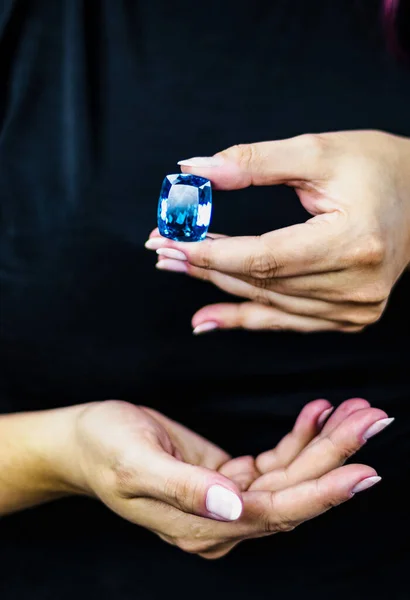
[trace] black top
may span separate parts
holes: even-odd
[[[163,176],[178,171],[176,161],[190,156],[208,155],[236,143],[281,138],[303,133],[372,127],[410,136],[410,74],[385,52],[376,1],[210,0],[202,4],[184,0],[0,0],[0,206],[1,412],[32,410],[115,397],[155,407],[215,441],[232,453],[255,453],[271,446],[289,429],[299,409],[309,400],[325,396],[335,404],[351,396],[363,396],[397,418],[395,425],[360,452],[358,459],[375,467],[383,477],[383,484],[290,533],[243,544],[222,561],[210,562],[187,555],[121,519],[94,501],[69,499],[12,516],[0,522],[1,599],[66,599],[83,592],[102,599],[213,598],[347,598],[409,598],[408,573],[410,520],[404,487],[410,475],[410,394],[408,338],[410,327],[410,274],[405,274],[396,286],[383,320],[359,335],[223,332],[193,338],[189,318],[203,304],[227,299],[223,293],[202,282],[154,270],[155,257],[142,246],[155,222],[157,201]],[[231,234],[253,234],[303,221],[308,216],[291,190],[278,187],[214,194],[213,230]]]

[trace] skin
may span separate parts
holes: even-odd
[[[297,419],[293,430],[274,448],[256,457],[247,456],[232,458],[224,450],[154,410],[120,401],[107,401],[41,412],[0,416],[0,516],[68,495],[86,495],[101,501],[120,516],[155,533],[168,542],[188,552],[211,558],[221,557],[243,540],[287,531],[352,498],[354,494],[378,482],[377,473],[369,466],[357,464],[343,465],[371,436],[379,432],[391,422],[384,411],[372,407],[364,399],[349,399],[334,411],[327,400],[315,400],[304,407]],[[207,511],[205,499],[208,490],[215,483],[239,495],[243,504],[242,514],[234,521],[219,520]]]
[[[325,331],[357,332],[378,321],[386,308],[391,291],[410,263],[410,139],[377,131],[352,131],[315,135],[304,135],[285,140],[234,146],[207,159],[181,161],[183,171],[210,178],[215,189],[233,190],[255,185],[273,185],[284,184],[294,188],[302,204],[313,217],[303,223],[255,236],[230,238],[212,234],[202,243],[177,243],[159,236],[158,229],[152,232],[146,247],[159,253],[157,268],[163,270],[183,272],[193,277],[209,281],[228,293],[249,300],[241,303],[225,303],[203,307],[193,316],[192,323],[196,333],[217,328],[229,328],[294,330],[302,332]]]

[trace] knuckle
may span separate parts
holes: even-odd
[[[264,515],[261,519],[261,529],[264,533],[269,534],[277,532],[276,521],[274,522],[270,515]]]
[[[276,484],[276,485],[280,485],[283,489],[291,485],[291,478],[287,467],[283,467],[281,468],[277,468],[272,475],[274,474],[275,478],[274,480],[272,477],[272,484],[275,480]]]
[[[372,313],[371,317],[370,324],[373,324],[377,322],[382,318],[387,302],[387,300],[383,300],[382,302],[376,302],[372,309]]]
[[[256,280],[258,286],[265,289],[269,284],[269,280],[275,277],[279,269],[279,265],[276,258],[269,248],[262,244],[260,236],[258,239],[261,243],[261,247],[259,253],[256,255],[249,256],[245,262],[244,269],[245,274]]]
[[[344,319],[349,326],[350,324],[360,326],[366,326],[369,322],[368,316],[366,312],[364,311],[354,310],[349,314],[347,318]]]
[[[266,533],[286,533],[291,531],[295,529],[296,525],[297,524],[287,519],[280,518],[276,518],[274,521],[267,519],[265,523],[265,529]]]
[[[220,543],[219,545],[214,545],[211,549],[204,553],[200,554],[201,557],[209,560],[213,560],[221,558],[225,556],[235,548],[239,544],[241,540],[235,539],[237,540]]]
[[[376,320],[375,316],[369,311],[370,312],[365,312],[361,314],[357,314],[355,318],[351,321],[354,325],[365,326],[369,325],[375,322]]]
[[[248,172],[252,172],[253,165],[257,157],[257,153],[256,148],[254,144],[239,144],[233,147],[233,151],[237,158],[238,158],[243,169]]]
[[[259,288],[256,288],[252,296],[252,300],[257,303],[259,304],[263,304],[268,305],[270,304],[268,293],[264,290],[262,290],[258,287]],[[261,282],[264,280],[257,280]]]
[[[279,508],[275,499],[276,495],[272,493],[269,510],[263,514],[261,525],[264,532],[268,534],[286,532],[292,531],[298,524],[287,517]]]
[[[372,234],[361,237],[356,243],[347,256],[347,263],[351,265],[357,265],[368,267],[376,267],[381,265],[384,261],[386,254],[386,243],[382,236],[373,232]]]
[[[276,532],[281,533],[286,533],[291,531],[295,529],[296,525],[296,524],[295,524],[288,521],[284,522],[281,522],[276,524],[276,529],[275,527]]]
[[[381,304],[387,301],[391,290],[390,285],[385,281],[381,280],[372,286],[371,303],[374,304]]]
[[[187,553],[194,554],[198,553],[199,551],[199,544],[194,540],[190,538],[180,538],[176,540],[176,546],[181,550]]]
[[[381,265],[384,261],[386,254],[386,243],[382,236],[377,234],[373,234],[366,239],[366,249],[362,257],[363,263],[370,266],[377,266]]]
[[[323,438],[324,442],[328,445],[328,450],[329,454],[336,456],[339,462],[343,463],[347,460],[354,454],[357,449],[353,442],[347,441],[341,443],[337,443],[330,435]],[[326,456],[327,452],[322,455]]]
[[[357,289],[350,292],[349,300],[357,304],[368,305],[376,305],[376,311],[386,302],[390,293],[390,286],[383,280],[373,282],[369,285],[357,288]]]
[[[325,135],[313,133],[308,134],[303,134],[300,138],[301,142],[304,143],[309,152],[309,154],[314,161],[320,161],[328,147],[329,143],[329,139]]]
[[[194,554],[206,553],[215,548],[217,543],[212,534],[209,523],[196,522],[189,529],[189,534],[183,535],[176,541],[176,545],[181,549],[186,552]],[[220,539],[218,543],[222,542]]]
[[[211,541],[206,541],[198,539],[194,537],[190,536],[185,538],[178,539],[176,543],[177,547],[187,553],[194,554],[202,554],[207,553],[211,551],[214,545]]]
[[[208,270],[212,268],[212,248],[213,240],[205,240],[200,247],[195,247],[195,257],[190,257],[190,260],[197,266],[203,269]],[[200,274],[203,279],[207,278],[206,272]]]
[[[198,490],[199,486],[193,481],[174,479],[168,479],[165,483],[164,490],[165,496],[171,500],[179,508],[183,510],[188,510],[195,513],[196,499],[198,496]]]
[[[349,325],[357,326],[362,327],[376,323],[381,317],[383,313],[382,303],[379,303],[374,306],[370,306],[362,309],[363,310],[355,310],[351,311],[345,316],[343,320]]]
[[[323,488],[321,480],[316,480],[316,490],[317,504],[319,509],[322,513],[327,511],[337,506],[341,503],[341,499],[332,493],[329,493],[329,490]]]

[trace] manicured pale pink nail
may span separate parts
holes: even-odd
[[[181,160],[177,163],[179,166],[196,167],[200,168],[203,167],[207,168],[214,167],[218,167],[222,165],[224,161],[221,157],[215,156],[213,157],[194,157],[187,159]]]
[[[381,477],[379,476],[373,476],[365,479],[355,485],[351,491],[352,494],[355,494],[365,490],[368,489],[376,484],[381,481]]]
[[[171,248],[160,248],[155,252],[159,255],[165,256],[167,258],[183,261],[184,261],[188,260],[185,254],[179,250]]]
[[[148,239],[145,243],[145,248],[149,249],[150,250],[158,250],[158,249],[163,247],[167,242],[166,238],[160,237],[155,237]]]
[[[174,272],[187,273],[187,264],[185,261],[169,259],[165,258],[156,264],[156,268],[159,270],[170,271]]]
[[[208,331],[214,330],[218,328],[218,323],[214,322],[205,322],[201,324],[194,328],[193,332],[194,336]]]
[[[385,418],[377,421],[369,427],[363,435],[363,439],[366,441],[377,434],[383,430],[394,421],[394,418]]]
[[[323,411],[320,415],[317,421],[317,423],[318,427],[322,427],[330,414],[331,414],[334,409],[334,407],[333,406]]]

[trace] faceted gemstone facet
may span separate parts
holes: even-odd
[[[167,175],[163,182],[160,194],[157,217],[159,230],[161,235],[173,240],[194,242],[203,240],[206,236],[211,219],[212,201],[212,192],[210,180],[194,175],[181,173]]]

